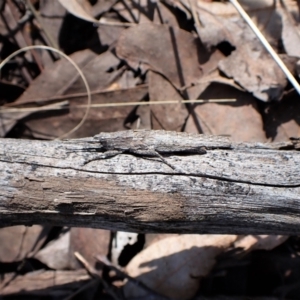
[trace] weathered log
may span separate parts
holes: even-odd
[[[214,233],[243,233],[300,234],[300,162],[299,141],[295,140],[290,142],[278,144],[257,144],[234,143],[226,138],[159,131],[126,131],[122,132],[101,134],[90,138],[62,141],[42,141],[2,139],[0,145],[0,226],[42,224],[104,228],[116,230],[125,230],[141,232]]]

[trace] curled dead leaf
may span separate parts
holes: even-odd
[[[172,299],[190,299],[197,292],[201,278],[207,275],[215,264],[215,258],[233,243],[237,237],[236,235],[193,235],[183,234],[185,235],[174,236],[161,240],[151,245],[136,256],[131,260],[126,269],[129,275],[141,281],[153,290]],[[148,293],[129,282],[125,285],[124,290],[126,297],[139,297],[146,296]]]

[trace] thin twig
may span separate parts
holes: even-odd
[[[61,95],[57,95],[52,97],[40,98],[27,99],[25,104],[29,104],[32,103],[41,104],[45,102],[50,102],[60,100],[65,100],[74,99],[87,96],[87,92],[79,92],[81,93],[76,93]],[[148,87],[147,83],[146,84],[140,85],[134,87],[117,89],[114,90],[108,89],[97,90],[91,91],[91,95],[98,95],[102,94],[115,92],[130,91],[138,90],[140,88]],[[16,102],[17,103],[13,102],[12,103],[8,103],[1,107],[16,107],[24,105],[24,103],[21,104]]]
[[[48,111],[57,110],[69,109],[69,101],[62,101],[62,102],[51,104],[39,107],[18,108],[10,108],[6,109],[2,107],[1,109],[0,107],[0,112],[1,114],[8,113],[30,112]]]
[[[72,108],[84,108],[88,106],[91,108],[119,107],[126,106],[152,105],[163,105],[174,104],[197,103],[227,103],[236,102],[236,99],[211,99],[205,100],[199,99],[201,100],[169,100],[159,101],[161,100],[155,101],[156,100],[149,101],[133,102],[111,103],[105,103],[86,105],[73,105]],[[60,110],[69,108],[65,106],[70,103],[67,100],[62,102],[45,106],[37,107],[14,108],[10,108],[0,107],[0,113],[9,113],[30,112],[34,112],[52,110]]]

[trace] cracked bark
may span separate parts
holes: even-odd
[[[298,140],[277,144],[260,144],[232,143],[227,138],[171,133],[160,131],[128,131],[101,135],[89,138],[63,141],[39,141],[2,139],[0,146],[0,226],[42,224],[103,228],[143,232],[215,233],[300,234],[300,156]],[[165,164],[160,158],[144,154],[145,147],[154,149],[162,155],[169,165]],[[124,153],[101,159],[106,149],[115,150],[123,149]],[[197,154],[203,148],[207,149],[205,154]],[[142,152],[137,153],[142,144]],[[176,170],[169,167],[174,165]]]

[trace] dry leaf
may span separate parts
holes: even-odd
[[[32,102],[32,99],[35,99],[52,97],[63,94],[68,87],[72,84],[74,80],[79,76],[73,66],[69,62],[64,59],[61,59],[50,67],[50,66],[43,71],[41,75],[37,77],[25,91],[12,105],[23,105]],[[2,124],[0,132],[1,136],[3,136],[20,120],[32,114],[32,112],[9,113],[1,112],[1,118]],[[87,62],[97,56],[91,50],[85,50],[71,55],[71,57],[79,67],[83,67]],[[44,100],[36,103],[40,106],[44,104]]]
[[[273,60],[268,55],[264,50],[260,53],[252,51],[249,45],[244,47],[239,46],[239,50],[234,51],[229,57],[220,62],[219,66],[220,70],[230,78],[232,78],[240,85],[259,99],[264,101],[279,100],[287,83],[285,76],[281,70]]]
[[[46,265],[50,268],[56,270],[61,270],[68,269],[70,266],[69,262],[70,250],[69,252],[70,244],[70,232],[68,231],[60,236],[59,238],[51,242],[45,247],[38,252],[35,256],[36,260],[37,259]]]
[[[71,228],[70,233],[70,250],[69,248],[70,266],[73,268],[77,268],[82,267],[81,265],[75,257],[73,252],[78,252],[88,261],[91,266],[95,266],[96,262],[96,255],[107,256],[109,251],[110,239],[110,231],[101,229],[87,228]]]
[[[0,262],[5,263],[9,263],[18,261],[22,261],[24,258],[29,256],[40,248],[43,243],[47,237],[47,232],[48,234],[50,228],[38,225],[34,225],[30,227],[22,226],[15,226],[3,228],[0,229]]]
[[[282,21],[282,42],[285,50],[287,54],[293,56],[300,57],[300,29],[299,22],[294,19],[293,20],[293,15],[299,13],[297,13],[298,9],[296,2],[295,0],[294,3],[294,7],[288,6],[291,10],[290,12],[283,9],[280,9],[279,11],[281,15]]]
[[[146,23],[150,24],[153,21],[154,17],[154,12],[155,4],[146,0],[136,1],[128,1],[124,0],[117,3],[114,7],[118,14],[128,22],[133,23]]]
[[[195,6],[199,9],[202,9],[208,11],[213,14],[216,15],[229,16],[229,17],[233,15],[238,15],[238,13],[234,7],[234,6],[229,3],[225,2],[209,1],[209,2],[205,0],[196,0],[197,5]],[[273,8],[273,4],[274,4],[273,0],[239,0],[239,2],[244,8],[248,12],[252,14],[256,12],[260,12],[260,13]]]
[[[19,105],[29,103],[31,103],[33,99],[52,97],[64,94],[73,83],[79,78],[82,80],[79,75],[69,61],[62,58],[50,67],[50,66],[45,69],[31,84],[21,96],[13,105]],[[70,57],[81,69],[91,61],[95,59],[98,56],[90,50],[83,50],[70,55]],[[36,103],[41,105],[45,103],[45,101],[41,101]]]
[[[66,14],[66,9],[61,5],[59,1],[47,0],[39,0],[40,9],[39,10],[40,14],[41,26],[46,29],[52,40],[59,46],[59,40],[61,33],[60,31],[64,22]],[[53,64],[53,60],[52,60],[47,52],[43,51],[42,53],[44,66],[45,66],[45,60],[47,64]]]
[[[155,243],[163,239],[175,236],[177,236],[180,234],[153,234],[149,233],[145,235],[145,243],[144,248],[146,248]]]
[[[182,104],[178,103],[169,105],[168,104],[154,105],[150,105],[151,109],[152,121],[152,129],[157,130],[164,129],[162,130],[180,131],[185,123],[188,116],[187,108]],[[159,74],[151,71],[148,73],[149,83],[149,96],[151,101],[176,100],[180,101],[184,99],[181,96],[171,84]]]
[[[46,296],[48,297],[60,295],[60,297],[63,295],[69,295],[80,288],[84,282],[90,281],[90,277],[85,270],[81,269],[82,270],[70,271],[49,271],[41,270],[33,272],[18,276],[11,281],[15,274],[6,274],[1,285],[5,287],[1,289],[1,296],[8,295],[18,294],[18,296],[26,294],[33,295]],[[7,281],[10,284],[6,285]]]
[[[229,56],[220,61],[219,68],[228,78],[233,78],[235,82],[261,100],[266,101],[270,101],[274,99],[278,100],[281,96],[287,82],[284,74],[267,52],[248,26],[240,16],[225,17],[214,15],[207,11],[201,9],[200,14],[200,20],[203,27],[199,28],[201,39],[208,47],[215,46],[222,42],[228,42],[236,48]]]
[[[198,81],[202,74],[200,65],[208,60],[209,56],[204,49],[191,34],[176,27],[172,27],[164,25],[148,24],[143,24],[127,29],[121,34],[116,47],[117,55],[124,60],[134,68],[138,68],[142,64],[145,69],[150,69],[160,73],[164,76],[178,89],[184,86],[189,86]],[[194,90],[194,94],[188,95],[192,98],[197,97],[200,93]]]
[[[89,228],[71,228],[69,231],[63,234],[57,239],[48,244],[35,255],[35,258],[42,262],[50,268],[55,270],[74,269],[78,269],[82,267],[74,255],[74,252],[79,252],[93,267],[96,262],[95,256],[98,255],[106,256],[108,253],[110,238],[110,232],[106,230]]]
[[[180,235],[161,240],[151,245],[133,258],[128,265],[126,269],[129,275],[141,281],[149,287],[159,293],[173,299],[190,299],[197,292],[201,278],[207,275],[215,264],[215,258],[233,243],[237,237],[236,235]],[[129,282],[124,287],[125,297],[145,297],[148,293]]]
[[[110,10],[115,4],[118,0],[98,0],[97,2],[93,1],[93,5],[91,9],[92,9],[92,14],[93,16],[97,16],[102,14]],[[111,28],[113,26],[107,26]]]
[[[0,137],[5,137],[8,132],[14,127],[17,122],[30,115],[31,114],[33,113],[29,112],[25,112],[15,113],[17,112],[12,113],[0,112]]]
[[[121,61],[109,51],[97,56],[89,50],[84,50],[71,55],[75,62],[80,66],[88,81],[91,91],[98,91],[110,89],[109,91],[92,95],[92,104],[137,102],[144,98],[148,91],[147,86],[142,85],[126,90],[122,88],[127,87],[135,87],[138,80],[132,76],[131,71],[120,73],[117,67]],[[72,66],[66,60],[58,60],[51,68],[49,67],[34,80],[26,91],[18,100],[14,102],[14,105],[28,105],[32,106],[44,104],[53,103],[53,99],[48,101],[45,99],[66,94],[85,93],[85,87]],[[86,95],[69,99],[70,106],[68,110],[63,110],[51,112],[44,111],[31,117],[26,120],[26,127],[30,128],[33,135],[38,138],[51,138],[56,137],[70,130],[79,123],[86,109],[87,99]],[[94,135],[102,131],[110,131],[125,130],[124,121],[134,108],[134,106],[118,107],[95,108],[91,109],[88,118],[82,127],[74,133],[73,137],[88,136]],[[11,124],[12,127],[18,119],[13,119],[14,123]],[[44,99],[40,101],[33,101],[33,99]],[[116,69],[111,72],[110,68]],[[43,117],[43,122],[39,121]],[[78,105],[84,105],[80,108]],[[15,113],[10,115],[14,117]]]
[[[263,121],[257,107],[256,99],[252,96],[234,88],[228,85],[213,83],[199,96],[204,99],[221,99],[225,96],[237,100],[233,103],[206,103],[198,105],[194,109],[200,124],[202,130],[204,134],[221,135],[229,135],[232,141],[263,142],[267,141],[263,127]],[[194,124],[192,118],[190,117],[186,126],[185,131],[191,133],[197,133],[197,129]]]
[[[119,38],[122,33],[125,29],[125,27],[117,26],[99,26],[97,30],[99,37],[99,39],[101,43],[103,46],[110,45],[116,42]]]
[[[51,134],[52,135],[58,136],[71,129],[81,120],[86,104],[86,97],[80,97],[70,100],[70,111],[65,111],[65,115],[57,114],[40,114],[43,119],[42,125],[39,116],[26,120],[26,126],[30,128],[35,137],[46,138]],[[136,106],[113,106],[109,107],[91,108],[88,118],[81,128],[71,136],[75,137],[92,136],[101,132],[108,132],[122,130],[126,129],[125,125],[127,122],[128,117],[134,110]],[[103,104],[116,103],[116,105],[131,102],[137,102],[143,99],[147,93],[149,87],[145,86],[138,86],[135,88],[122,90],[110,91],[92,95],[92,105]],[[84,105],[84,107],[79,107],[76,105]]]
[[[149,130],[152,128],[151,119],[151,113],[149,105],[141,105],[140,107],[139,105],[135,111],[136,119],[130,123],[129,120],[125,120],[125,124],[126,128],[134,130],[135,129],[145,129]]]
[[[238,248],[242,248],[247,252],[260,249],[265,250],[271,250],[277,247],[283,243],[288,239],[288,236],[274,235],[247,235],[238,240],[234,243],[234,247]]]
[[[92,7],[89,1],[87,0],[58,0],[65,9],[70,13],[76,16],[77,17],[90,22],[97,23],[98,23],[98,19],[97,21],[92,15]]]
[[[178,26],[178,22],[174,13],[169,10],[164,4],[163,2],[155,2],[144,0],[135,1],[133,0],[129,1],[127,0],[118,2],[114,7],[114,10],[118,12],[118,14],[122,16],[127,22],[136,23],[140,24],[145,23],[149,24],[153,23],[158,24],[168,24],[172,26]]]

